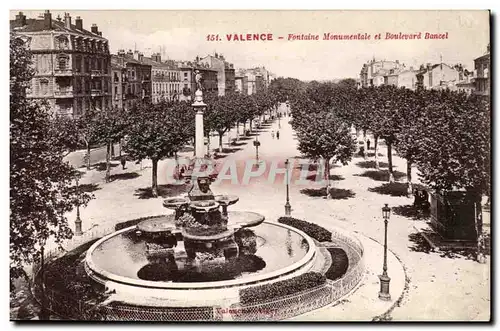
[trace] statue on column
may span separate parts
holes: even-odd
[[[202,90],[202,77],[203,79],[201,72],[200,74],[199,70],[196,70],[195,73],[196,73],[195,77],[195,81],[197,86],[197,90],[203,91]]]

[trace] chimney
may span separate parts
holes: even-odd
[[[18,26],[22,26],[26,25],[26,16],[22,13],[24,12],[19,12],[18,16],[17,14],[16,17],[16,21],[18,25]]]
[[[161,54],[157,53],[153,53],[155,54],[152,54],[152,59],[153,61],[161,63]]]
[[[80,16],[77,16],[75,21],[76,29],[81,30],[83,30],[83,21]]]
[[[127,53],[128,56],[132,56],[133,58],[134,54],[132,51],[132,50],[129,49]]]
[[[71,15],[70,17],[69,13],[65,13],[64,20],[64,24],[66,29],[71,29]]]
[[[125,54],[125,51],[123,49],[119,49],[121,50],[118,50],[117,55],[122,56],[126,55]]]
[[[134,59],[138,61],[140,61],[140,55],[139,51],[135,50],[137,51],[132,52],[134,53],[132,54]]]
[[[52,28],[52,19],[51,14],[49,10],[46,10],[44,14],[44,21],[43,28],[46,30],[51,30]]]
[[[91,32],[95,34],[98,34],[98,26],[96,24],[92,24],[91,28]]]

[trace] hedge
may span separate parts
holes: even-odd
[[[347,272],[349,264],[349,260],[347,254],[343,249],[339,248],[327,248],[327,249],[331,256],[332,262],[329,268],[325,274],[326,278],[331,280],[335,280],[340,278]]]
[[[252,304],[258,302],[263,302],[268,301],[289,295],[302,291],[317,287],[325,283],[326,281],[326,277],[320,273],[314,272],[308,272],[297,277],[273,283],[242,289],[239,291],[240,297],[240,303],[244,305],[247,304]]]
[[[331,241],[332,233],[326,229],[313,223],[311,223],[291,217],[280,217],[278,220],[279,223],[285,224],[296,228],[306,233],[306,234],[320,242],[325,241]]]

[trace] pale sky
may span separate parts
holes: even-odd
[[[362,65],[373,58],[399,61],[416,68],[423,63],[439,63],[441,55],[444,63],[452,64],[461,63],[469,70],[473,70],[473,60],[485,53],[489,38],[489,13],[485,11],[329,11],[219,11],[212,10],[196,11],[135,10],[123,11],[83,11],[69,10],[74,25],[75,16],[82,16],[84,28],[90,30],[91,23],[96,23],[110,43],[110,49],[113,54],[119,49],[137,49],[147,56],[163,47],[164,53],[163,58],[178,60],[192,60],[198,55],[202,57],[215,52],[220,53],[237,68],[264,66],[279,76],[298,78],[304,80],[317,80],[352,77],[357,79]],[[448,33],[448,40],[373,40],[375,34],[380,33],[385,38],[386,33]],[[251,33],[273,33],[274,41],[254,41],[228,42],[225,35],[232,33],[242,34]],[[371,41],[359,40],[322,40],[323,33],[337,34],[367,33],[371,35]],[[320,34],[320,41],[286,41],[289,33],[296,34]],[[28,18],[34,18],[44,10],[22,10]],[[218,34],[223,41],[206,41],[207,34]],[[52,11],[54,20],[58,14],[64,17],[64,11]],[[16,9],[9,14],[11,19],[15,18]],[[282,41],[277,36],[284,36]]]

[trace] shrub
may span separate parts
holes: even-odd
[[[306,234],[320,242],[325,241],[331,241],[332,233],[326,229],[313,223],[308,222],[291,217],[280,217],[278,220],[279,223],[285,224],[296,228],[306,233]]]
[[[240,290],[240,301],[242,305],[266,301],[293,294],[298,292],[307,290],[321,285],[326,282],[326,277],[320,273],[312,272],[308,272],[297,277],[269,284],[246,288]]]
[[[331,280],[335,280],[343,276],[347,271],[349,264],[348,256],[344,250],[340,248],[326,248],[330,254],[332,259],[332,263],[329,268],[325,274],[326,278]]]

